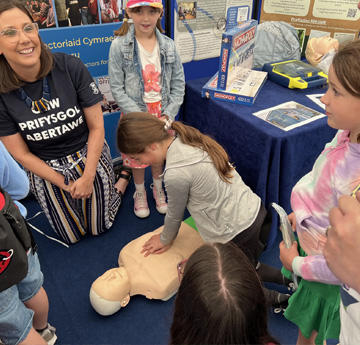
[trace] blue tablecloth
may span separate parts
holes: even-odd
[[[289,89],[268,80],[261,90],[253,106],[240,105],[201,97],[201,88],[207,82],[208,78],[187,81],[184,105],[179,119],[185,123],[190,125],[209,135],[219,142],[228,152],[230,159],[245,182],[262,200],[267,209],[272,201],[280,204],[287,212],[291,213],[290,200],[291,190],[297,181],[304,175],[310,171],[316,159],[323,149],[326,143],[334,137],[336,131],[328,126],[326,116],[302,126],[286,132],[251,114],[253,113],[289,101],[295,101],[323,113],[323,109],[310,100],[306,95],[326,92],[326,88],[320,87],[307,90]],[[274,221],[269,240],[269,247],[273,244],[277,234],[278,221]]]

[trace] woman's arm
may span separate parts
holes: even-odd
[[[83,108],[84,113],[89,131],[88,142],[88,148],[84,173],[79,179],[75,181],[70,189],[73,198],[78,199],[90,197],[92,191],[98,163],[102,150],[103,150],[105,134],[103,116],[100,103],[99,103],[87,108]]]
[[[1,137],[1,140],[12,156],[24,167],[38,176],[63,189],[71,194],[73,198],[77,199],[86,198],[91,195],[98,162],[104,145],[104,130],[103,115],[101,109],[100,102],[90,107],[83,109],[87,124],[89,129],[88,146],[88,150],[85,168],[84,172],[81,178],[74,182],[70,180],[69,185],[65,185],[65,177],[50,167],[39,158],[30,152],[27,145],[19,133],[9,136]]]
[[[38,176],[63,189],[68,192],[70,192],[70,188],[73,182],[74,181],[70,181],[70,186],[65,185],[65,181],[64,176],[56,171],[50,167],[43,161],[39,158],[30,152],[27,145],[19,133],[17,133],[9,136],[5,136],[0,138],[4,145],[8,151],[14,158],[18,162],[24,167]]]

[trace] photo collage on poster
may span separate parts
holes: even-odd
[[[194,2],[179,2],[178,5],[178,20],[189,20],[196,19],[196,9],[197,3],[196,1]]]
[[[29,11],[35,22],[37,22],[40,29],[49,28],[64,27],[81,25],[100,24],[119,22],[123,20],[125,4],[125,0],[21,0],[21,1]]]
[[[94,77],[94,80],[103,96],[103,100],[101,102],[100,101],[103,114],[106,114],[116,112],[121,110],[115,101],[112,95],[110,88],[109,76],[100,76],[98,77]]]

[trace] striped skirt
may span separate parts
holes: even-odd
[[[121,202],[121,199],[114,189],[115,179],[112,161],[109,148],[105,140],[104,146],[98,164],[91,197],[84,199],[72,199],[71,194],[30,172],[26,170],[30,183],[31,190],[35,196],[54,230],[67,243],[74,243],[78,241],[88,232],[94,235],[98,235],[104,232],[112,226],[117,212]],[[87,152],[87,144],[83,149],[71,155],[58,159],[46,161],[45,163],[60,173],[64,175],[64,178],[68,178],[74,181],[81,177],[85,168]]]

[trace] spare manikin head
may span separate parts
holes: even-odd
[[[308,44],[307,42],[306,53],[305,51],[307,61],[312,65],[316,67],[321,61],[324,55],[332,51],[337,52],[339,48],[339,44],[338,40],[333,38],[329,36],[325,36],[317,38],[316,37],[309,39]]]

